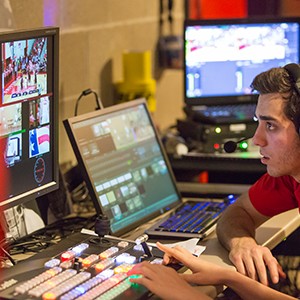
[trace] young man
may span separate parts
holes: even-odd
[[[211,264],[194,257],[180,248],[169,249],[161,245],[157,245],[166,253],[165,258],[166,264],[171,259],[175,259],[183,263],[191,269],[193,274],[189,275],[185,274],[180,277],[175,271],[163,266],[155,266],[148,263],[140,264],[133,268],[131,274],[142,274],[141,278],[132,279],[133,282],[142,284],[163,299],[211,299],[192,288],[188,283],[207,284],[224,284],[232,288],[244,299],[296,299],[290,296],[283,294],[266,286],[268,283],[267,270],[269,271],[271,279],[275,284],[280,278],[286,276],[268,248],[256,244],[255,237],[255,229],[264,222],[273,216],[280,213],[300,206],[300,74],[300,67],[294,63],[281,68],[273,68],[258,75],[252,83],[252,88],[259,93],[256,115],[258,122],[258,126],[253,138],[253,143],[259,147],[261,158],[261,162],[267,166],[267,173],[252,186],[247,193],[241,195],[237,201],[228,208],[218,223],[217,232],[219,240],[229,251],[229,257],[239,272],[234,271]],[[258,279],[260,283],[252,279]]]
[[[281,68],[273,68],[256,76],[252,84],[252,88],[260,93],[256,110],[256,117],[258,121],[258,126],[253,137],[253,143],[258,146],[261,157],[261,162],[267,166],[267,173],[263,176],[227,210],[218,222],[217,233],[219,240],[229,251],[229,258],[239,272],[259,281],[264,284],[268,284],[268,272],[273,283],[277,283],[280,277],[286,276],[268,248],[258,245],[255,240],[255,229],[271,217],[280,213],[300,206],[300,89],[300,67],[296,64],[291,64]]]

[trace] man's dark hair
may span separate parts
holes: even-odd
[[[286,101],[284,112],[288,119],[289,119],[293,122],[295,126],[297,131],[299,131],[300,123],[300,96],[297,91],[294,85],[294,80],[290,76],[288,72],[282,67],[277,68],[272,68],[269,70],[261,73],[256,76],[251,84],[252,91],[256,91],[260,94],[276,93],[280,93]]]

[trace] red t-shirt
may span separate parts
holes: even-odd
[[[249,196],[252,203],[256,210],[257,210],[262,214],[266,216],[273,216],[285,211],[298,207],[300,211],[300,184],[294,179],[290,176],[273,177],[266,173],[249,189]]]

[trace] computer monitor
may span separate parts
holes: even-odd
[[[181,200],[169,162],[165,158],[165,153],[149,112],[145,98],[131,101],[64,120],[64,124],[83,176],[98,214],[105,214],[110,221],[110,229],[112,234],[118,236],[124,234],[177,205]]]
[[[237,102],[255,102],[256,96],[252,94],[250,87],[251,82],[256,75],[273,67],[279,67],[292,62],[299,63],[300,18],[279,18],[267,18],[199,20],[185,20],[184,25],[184,101],[187,106],[200,105],[230,104]]]
[[[5,175],[5,184],[0,184],[0,210],[4,212],[58,189],[59,183],[58,148],[58,81],[59,71],[58,67],[59,53],[59,27],[48,27],[36,29],[12,31],[0,33],[0,52],[1,62],[0,71],[1,75],[0,84],[0,143],[2,147],[0,166]]]

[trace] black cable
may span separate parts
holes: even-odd
[[[168,0],[167,2],[168,16],[168,20],[170,28],[170,32],[172,35],[173,31],[173,0]],[[164,1],[162,0],[160,0],[159,5],[159,23],[160,35],[162,35],[162,27],[164,22],[163,17],[164,19]]]
[[[170,32],[172,35],[173,31],[173,0],[169,0],[168,3],[168,19],[170,27]]]
[[[160,35],[162,34],[163,18],[164,7],[163,4],[163,0],[160,0],[159,5],[159,23]]]
[[[79,102],[83,96],[86,96],[92,93],[94,94],[96,103],[96,107],[95,110],[103,109],[103,105],[96,92],[89,88],[85,90],[84,90],[78,98],[76,102],[74,116],[77,116],[78,106],[79,106]]]

